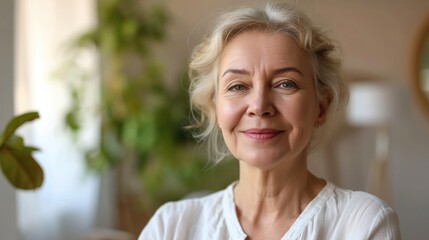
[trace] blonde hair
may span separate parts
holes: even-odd
[[[230,154],[222,138],[220,130],[217,125],[214,101],[217,92],[218,72],[218,60],[226,44],[237,35],[243,32],[253,30],[268,32],[283,32],[294,38],[310,58],[310,64],[312,65],[316,91],[319,101],[328,102],[326,117],[329,122],[333,115],[341,110],[347,101],[348,93],[344,84],[339,75],[341,62],[336,52],[338,48],[328,36],[318,28],[314,26],[309,18],[295,7],[284,3],[268,3],[260,7],[247,7],[228,12],[220,16],[213,30],[193,51],[189,65],[190,87],[190,97],[191,109],[194,119],[193,127],[199,130],[194,136],[200,140],[207,140],[208,146],[216,162],[220,161]]]

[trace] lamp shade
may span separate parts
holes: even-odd
[[[393,93],[392,88],[388,85],[377,83],[364,82],[360,83],[354,83],[350,85],[350,100],[346,116],[348,121],[351,125],[362,126],[376,126],[386,124],[391,116],[393,111]]]

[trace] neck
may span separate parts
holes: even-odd
[[[318,194],[325,184],[323,180],[317,178],[310,173],[307,169],[306,159],[301,159],[296,166],[290,166],[284,167],[278,166],[268,170],[262,170],[258,168],[250,166],[244,162],[240,161],[240,179],[234,190],[237,211],[240,221],[252,225],[260,225],[264,223],[272,223],[280,220],[293,222],[299,215],[313,198]]]

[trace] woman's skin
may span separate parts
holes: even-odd
[[[255,31],[250,31],[239,34],[229,41],[222,53],[219,63],[219,89],[215,98],[217,120],[227,146],[235,157],[240,160],[240,178],[234,190],[238,218],[249,239],[279,239],[284,235],[311,200],[319,193],[326,183],[312,175],[307,169],[307,149],[313,130],[325,121],[325,105],[317,99],[311,67],[307,56],[293,38],[284,33],[275,33]]]

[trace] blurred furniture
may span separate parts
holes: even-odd
[[[347,120],[349,124],[353,126],[374,128],[376,132],[375,149],[375,156],[371,164],[368,182],[368,191],[373,194],[390,203],[392,202],[392,193],[391,178],[389,162],[389,119],[391,118],[394,107],[393,88],[389,85],[382,82],[358,82],[350,85],[350,101],[347,110]]]

